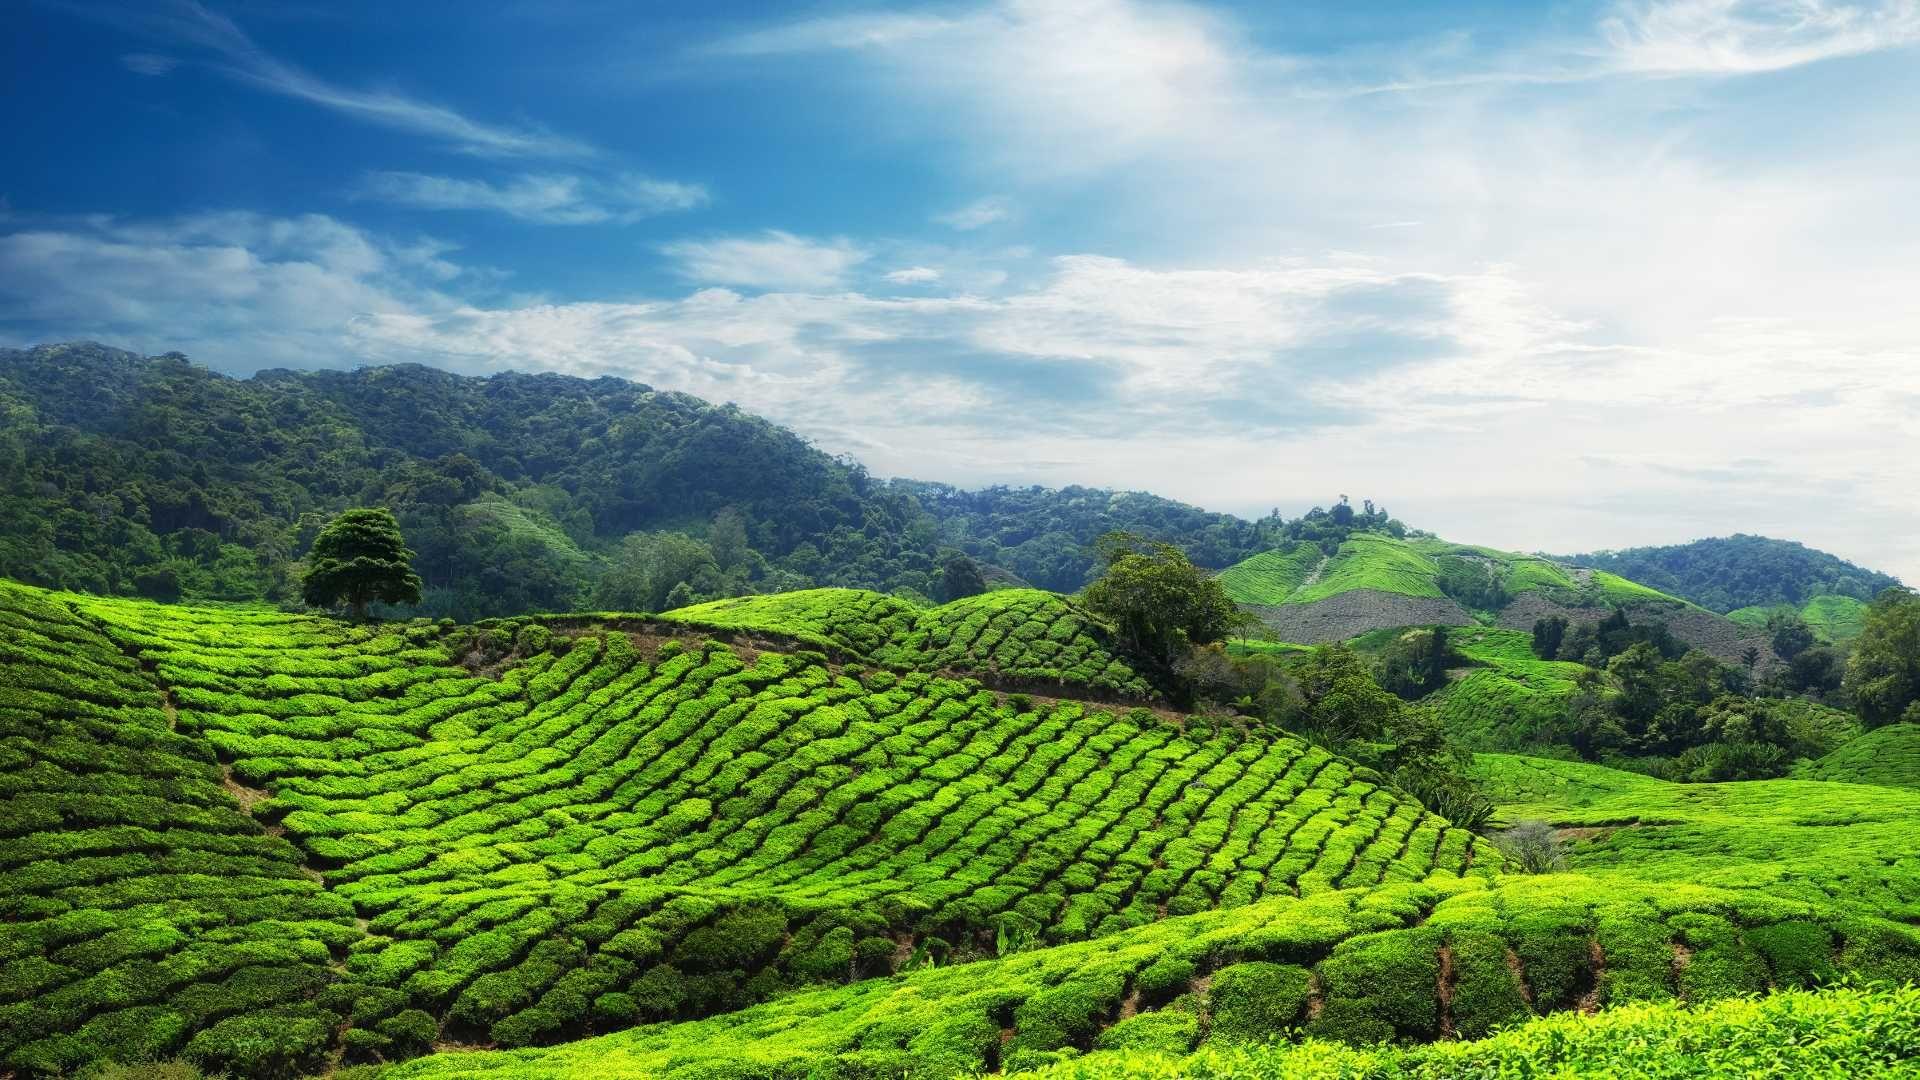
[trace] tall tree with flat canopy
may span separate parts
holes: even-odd
[[[318,535],[308,558],[308,568],[302,582],[304,599],[309,605],[328,608],[344,603],[354,618],[364,619],[369,602],[417,604],[421,599],[422,580],[410,567],[414,552],[405,546],[397,521],[389,510],[382,508],[356,508],[339,513]]]

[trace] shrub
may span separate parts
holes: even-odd
[[[270,1011],[231,1017],[193,1036],[183,1054],[194,1065],[209,1071],[238,1073],[250,1077],[288,1077],[319,1069],[332,1033],[330,1022],[310,1013]]]
[[[1310,976],[1304,968],[1258,961],[1251,961],[1227,966],[1215,974],[1208,998],[1212,1038],[1227,1043],[1257,1043],[1284,1036],[1300,1019],[1308,1000]]]
[[[1558,872],[1566,868],[1565,852],[1552,826],[1545,822],[1535,820],[1521,822],[1497,835],[1494,842],[1505,858],[1507,869],[1520,873],[1535,874]]]
[[[1195,966],[1191,961],[1177,955],[1170,954],[1159,957],[1136,976],[1135,986],[1145,1004],[1160,1005],[1188,991],[1196,971]]]

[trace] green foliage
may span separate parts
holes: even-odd
[[[1295,724],[1316,740],[1338,747],[1352,741],[1380,741],[1400,714],[1400,702],[1376,682],[1368,665],[1355,651],[1343,644],[1319,646],[1289,670],[1301,693],[1302,707]]]
[[[1223,1043],[1265,1042],[1295,1027],[1304,1016],[1309,996],[1310,973],[1302,967],[1251,961],[1228,966],[1215,973],[1209,993],[1210,1040]]]
[[[1230,599],[1241,605],[1275,606],[1284,603],[1319,567],[1326,558],[1316,544],[1302,541],[1256,554],[1222,571],[1217,578]]]
[[[624,537],[671,531],[708,548],[719,586],[691,582],[695,599],[819,585],[938,593],[941,553],[954,548],[1037,586],[1069,592],[1086,584],[1095,566],[1087,547],[1106,532],[1124,528],[1180,545],[1204,566],[1222,567],[1265,547],[1257,524],[1144,494],[1073,488],[960,490],[909,481],[875,482],[861,467],[819,451],[795,434],[739,410],[621,380],[511,373],[476,379],[412,365],[309,372],[275,370],[237,381],[192,364],[177,354],[147,359],[85,343],[0,351],[0,455],[0,574],[41,585],[160,599],[293,601],[299,595],[294,563],[329,515],[354,505],[391,506],[414,550],[425,583],[422,611],[465,619],[575,608],[621,560]],[[660,603],[636,603],[630,571],[601,606],[657,611]]]
[[[1111,534],[1100,542],[1105,571],[1082,594],[1088,609],[1112,623],[1126,648],[1149,663],[1166,668],[1191,647],[1220,641],[1242,621],[1218,581],[1195,567],[1176,547],[1123,534]]]
[[[1566,857],[1563,847],[1551,826],[1544,821],[1521,821],[1495,837],[1495,842],[1505,857],[1505,866],[1509,871],[1531,874],[1551,873],[1566,869]]]
[[[421,600],[421,579],[409,566],[414,553],[404,545],[397,522],[389,509],[351,509],[336,516],[318,535],[307,558],[307,569],[302,580],[302,597],[308,604],[326,609],[343,602],[353,617],[364,617],[369,603],[416,604]]]
[[[980,961],[997,929],[1025,956],[1194,913],[1464,872],[1487,848],[1395,792],[1356,779],[1354,765],[1291,738],[1114,714],[1086,704],[999,697],[976,684],[905,669],[838,674],[816,655],[767,647],[750,662],[719,641],[666,641],[651,655],[592,617],[469,628],[384,624],[80,597],[4,586],[0,737],[9,785],[0,848],[10,920],[0,926],[12,1001],[0,1001],[0,1064],[37,1073],[111,1056],[187,1054],[214,1067],[274,1072],[335,1051],[402,1057],[441,1037],[522,1047],[627,1024],[737,1010],[803,985]],[[1084,977],[1031,1007],[1033,1042],[1084,1048],[1116,1014],[1132,971]],[[978,614],[1022,641],[1068,645],[1094,632],[1061,597],[1004,590],[953,604],[946,626]],[[805,595],[786,601],[813,617],[820,642],[861,642],[874,620]],[[479,676],[454,663],[477,639],[490,642]]]
[[[987,591],[987,584],[977,564],[968,556],[958,555],[947,560],[944,565],[941,589],[941,595],[944,600],[950,602],[977,595]]]
[[[1486,558],[1456,555],[1442,555],[1433,560],[1437,572],[1436,583],[1441,592],[1470,610],[1497,611],[1506,606],[1511,597],[1505,585],[1508,576],[1505,567],[1498,562]]]
[[[1448,1080],[1461,1077],[1526,1076],[1619,1076],[1732,1080],[1754,1077],[1841,1076],[1877,1080],[1912,1075],[1920,1058],[1920,991],[1910,988],[1781,993],[1758,999],[1736,999],[1697,1009],[1670,1004],[1643,1004],[1608,1010],[1596,1016],[1559,1015],[1527,1022],[1475,1040],[1409,1048],[1353,1048],[1317,1042],[1269,1047],[1208,1047],[1192,1057],[1156,1050],[1099,1053],[1031,1073],[1035,1080]]]
[[[1829,753],[1796,768],[1794,776],[1801,779],[1829,781],[1920,789],[1920,724],[1900,723],[1882,727],[1840,745]]]
[[[1874,728],[1897,722],[1920,723],[1920,595],[1904,589],[1889,589],[1878,597],[1871,606],[1847,664],[1845,689],[1867,727]]]
[[[1682,545],[1607,551],[1570,557],[1567,561],[1608,571],[1722,613],[1750,607],[1768,608],[1783,605],[1798,609],[1816,596],[1827,595],[1870,601],[1882,591],[1899,583],[1894,579],[1793,542],[1737,534],[1731,537],[1702,540]]]

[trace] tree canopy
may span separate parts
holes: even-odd
[[[1746,607],[1799,606],[1818,595],[1840,595],[1870,602],[1880,591],[1900,584],[1896,579],[1794,542],[1738,533],[1731,537],[1704,539],[1686,544],[1607,551],[1565,557],[1567,561],[1608,571],[1723,613]]]
[[[1142,659],[1167,669],[1190,647],[1220,641],[1244,619],[1216,579],[1194,565],[1178,548],[1163,542],[1151,541],[1126,533],[1111,533],[1101,539],[1096,548],[1106,570],[1084,592],[1086,607],[1113,623],[1124,645]]]
[[[410,566],[414,553],[405,546],[397,521],[389,510],[382,508],[357,508],[340,513],[318,534],[308,559],[308,566],[302,580],[302,596],[309,605],[328,608],[344,603],[355,618],[365,617],[369,603],[416,604],[421,600],[421,579]]]
[[[296,563],[331,515],[352,506],[389,506],[416,551],[424,614],[465,619],[579,607],[599,594],[634,596],[627,537],[671,532],[703,546],[714,572],[681,578],[698,599],[829,584],[940,596],[946,552],[963,551],[987,576],[1065,592],[1081,588],[1098,567],[1089,547],[1102,533],[1124,528],[1186,548],[1201,565],[1226,566],[1260,549],[1256,524],[1150,495],[1093,489],[997,488],[975,493],[911,481],[877,482],[858,463],[826,454],[794,433],[735,408],[622,380],[508,373],[480,379],[409,364],[344,371],[264,371],[248,379],[229,379],[174,354],[150,358],[84,343],[0,351],[0,575],[51,587],[168,599],[297,601]]]
[[[1885,591],[1870,607],[1863,631],[1846,666],[1844,686],[1866,726],[1875,728],[1899,721],[1920,723],[1920,595],[1903,588]]]

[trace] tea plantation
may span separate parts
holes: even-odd
[[[169,606],[0,586],[0,1072],[52,1076],[104,1060],[178,1059],[237,1076],[285,1076],[371,1062],[392,1076],[942,1077],[1037,1068],[1090,1053],[1086,1067],[1196,1070],[1249,1055],[1255,1070],[1348,1050],[1258,1048],[1291,1032],[1347,1044],[1472,1039],[1545,1015],[1653,1002],[1608,1022],[1672,1034],[1671,1008],[1854,979],[1893,986],[1920,976],[1920,790],[1809,780],[1690,786],[1550,760],[1483,754],[1479,766],[1505,820],[1544,819],[1569,843],[1566,873],[1516,875],[1489,841],[1447,824],[1367,770],[1299,740],[1106,701],[1152,695],[1091,619],[1063,597],[1011,589],[924,610],[869,592],[826,590],[706,604],[657,617],[582,615],[463,626],[422,622],[361,625],[257,610]],[[1550,1053],[1526,1025],[1493,1037],[1487,1057]],[[1487,630],[1471,646],[1525,677],[1511,637]],[[1888,997],[1856,994],[1809,1008],[1884,1010]],[[1778,1024],[1768,1007],[1726,1006],[1727,1023]],[[1407,1053],[1409,1066],[1477,1051],[1465,1044]]]
[[[1115,933],[1180,914],[1488,870],[1498,855],[1344,761],[1298,741],[1265,739],[1063,702],[1039,704],[931,673],[839,668],[803,652],[744,655],[719,642],[603,632],[564,637],[539,624],[475,631],[418,623],[369,628],[298,616],[185,608],[4,588],[0,598],[10,630],[5,675],[7,978],[0,1006],[0,1060],[25,1071],[53,1071],[97,1058],[170,1055],[245,1072],[318,1065],[331,1052],[402,1057],[442,1040],[520,1044],[738,1008],[787,990]],[[497,675],[468,671],[455,658],[500,667]]]
[[[1583,665],[1569,662],[1539,660],[1532,652],[1529,633],[1484,627],[1454,631],[1449,637],[1449,645],[1474,666],[1465,670],[1432,698],[1448,728],[1469,745],[1490,749],[1523,749],[1535,744],[1538,731],[1561,716]]]
[[[1154,689],[1116,653],[1104,628],[1066,597],[1036,589],[1001,589],[922,611],[892,597],[854,589],[820,589],[793,593],[722,600],[665,613],[662,620],[711,630],[765,634],[813,646],[833,655],[907,671],[964,672],[993,681],[997,685],[1128,698],[1150,698]]]
[[[1402,539],[1379,533],[1355,533],[1328,556],[1314,543],[1296,542],[1257,554],[1220,572],[1219,579],[1235,603],[1257,607],[1317,603],[1345,593],[1362,590],[1405,597],[1436,599],[1450,597],[1448,572],[1469,569],[1500,591],[1488,594],[1499,604],[1512,597],[1533,592],[1554,602],[1571,605],[1657,603],[1685,606],[1685,602],[1611,573],[1576,569],[1543,557],[1455,543],[1428,536]],[[1475,609],[1490,610],[1482,596],[1454,596]]]
[[[1880,728],[1849,741],[1827,755],[1803,765],[1795,774],[1798,778],[1920,789],[1920,724],[1900,723]]]

